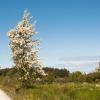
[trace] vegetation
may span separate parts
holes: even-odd
[[[32,87],[22,88],[18,91],[15,91],[15,85],[18,85],[18,83],[14,78],[14,77],[11,78],[7,77],[3,78],[5,77],[0,77],[0,82],[1,80],[0,87],[1,89],[5,90],[8,95],[14,100],[99,100],[100,94],[100,85],[85,83],[60,83],[44,84],[33,84],[33,86]]]
[[[20,83],[17,79],[18,75],[18,73],[15,68],[11,68],[1,69],[0,72],[0,88],[4,90],[14,100],[99,100],[100,94],[100,73],[98,71],[91,73],[88,74],[82,73],[79,71],[78,71],[71,73],[66,69],[49,68],[47,67],[42,69],[48,74],[47,77],[41,78],[41,80],[37,79],[32,81],[32,85],[25,87],[22,88],[18,90],[15,88],[18,87]]]
[[[32,40],[32,35],[33,37],[36,33],[35,28],[32,24],[31,26],[30,19],[30,17],[28,12],[26,11],[25,10],[24,15],[22,19],[14,29],[12,29],[8,32],[8,36],[10,40],[10,45],[12,52],[12,57],[16,68],[16,72],[18,69],[19,76],[18,80],[22,81],[21,82],[21,86],[25,86],[30,84],[32,80],[36,78],[37,76],[41,75],[41,76],[45,75],[44,71],[42,69],[42,64],[41,64],[38,56],[37,55],[37,47],[39,43],[38,40]],[[30,71],[33,69],[34,67],[34,71]]]
[[[32,83],[32,85],[34,80],[34,82],[45,83],[52,83],[57,82],[61,83],[72,82],[79,82],[83,83],[81,82],[95,83],[99,83],[100,81],[100,72],[98,71],[96,71],[91,73],[85,74],[87,73],[83,73],[79,71],[74,72],[70,73],[71,72],[66,69],[62,69],[54,68],[53,68],[46,67],[42,69],[47,73],[47,76],[45,77],[38,76],[42,79],[39,79],[39,77],[37,81],[37,78],[33,80]],[[19,76],[18,70],[17,72],[15,67],[12,68],[1,69],[0,72],[0,76],[7,77],[5,76],[13,77],[11,76],[18,78]],[[31,71],[31,72],[33,71],[34,73],[34,68],[32,68]]]

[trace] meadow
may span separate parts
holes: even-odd
[[[100,100],[100,86],[98,82],[98,84],[94,83],[89,83],[83,82],[85,83],[75,82],[59,83],[54,82],[49,84],[50,83],[44,83],[46,84],[40,83],[35,83],[31,86],[26,88],[22,88],[17,91],[16,88],[18,85],[19,84],[15,77],[4,76],[0,76],[0,88],[6,92],[13,100]]]

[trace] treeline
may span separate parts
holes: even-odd
[[[95,83],[100,82],[100,70],[98,69],[100,69],[99,67],[96,71],[86,74],[87,73],[83,73],[79,71],[77,71],[70,73],[71,72],[66,69],[62,69],[52,68],[45,67],[47,68],[44,68],[45,72],[48,74],[46,78],[48,80],[46,81],[53,82],[86,82]]]
[[[43,79],[38,79],[37,81],[50,83],[55,82],[60,82],[60,83],[64,82],[62,83],[67,82],[86,82],[95,83],[100,82],[100,69],[99,71],[100,68],[94,72],[86,74],[87,73],[83,73],[79,71],[74,72],[70,73],[71,72],[66,69],[62,69],[54,68],[47,67],[43,68],[43,69],[47,75],[48,76],[41,78]],[[18,73],[15,68],[7,68],[5,69],[0,69],[0,76],[5,76],[16,77],[17,79]]]

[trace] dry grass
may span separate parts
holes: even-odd
[[[100,96],[100,87],[98,87],[98,86],[94,84],[82,83],[83,84],[79,83],[65,83],[61,84],[57,83],[49,84],[33,84],[33,86],[31,87],[26,88],[22,88],[18,91],[15,91],[15,90],[19,83],[18,83],[14,77],[10,78],[6,76],[7,77],[0,77],[0,88],[4,90],[7,94],[13,98],[13,100],[99,100]]]

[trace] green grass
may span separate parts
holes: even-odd
[[[33,87],[27,88],[23,88],[18,91],[15,91],[16,86],[17,88],[18,82],[17,83],[16,78],[12,77],[12,78],[7,77],[3,78],[5,77],[0,77],[0,88],[4,90],[13,100],[100,100],[100,87],[97,87],[96,84],[80,83],[65,83],[59,84],[61,83],[44,84],[33,84]]]

